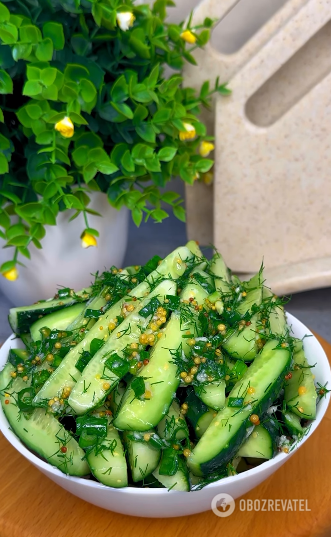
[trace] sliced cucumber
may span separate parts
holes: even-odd
[[[66,298],[51,299],[39,302],[30,306],[17,307],[10,309],[8,321],[14,333],[19,335],[19,334],[28,332],[32,324],[39,319],[44,316],[54,312],[71,306],[78,302],[83,302],[87,300],[91,291],[90,287],[80,291],[74,296],[70,296]]]
[[[115,416],[117,412],[121,402],[126,390],[126,386],[124,382],[120,382],[116,387],[111,393],[109,397],[110,399],[110,408],[114,416]]]
[[[245,315],[246,313],[251,311],[253,305],[255,305],[260,306],[262,302],[262,287],[258,287],[253,289],[248,292],[247,293],[246,297],[242,299],[242,300],[237,308],[238,313],[242,314],[240,315]]]
[[[178,428],[176,435],[176,439],[181,440],[188,437],[188,428],[184,416],[181,414],[179,404],[174,400],[169,408],[167,413],[159,423],[157,426],[157,431],[160,437],[163,438],[168,439],[169,435],[172,436],[173,430]]]
[[[229,293],[231,285],[231,281],[229,271],[221,255],[216,253],[213,258],[211,263],[210,268],[211,273],[215,275],[215,287],[218,292],[219,290],[221,294],[225,293]]]
[[[166,295],[176,295],[176,286],[175,282],[169,280],[165,280],[154,289],[140,304],[139,311],[135,310],[129,315],[126,318],[115,333],[111,334],[102,348],[96,353],[84,370],[82,375],[75,385],[69,398],[69,404],[78,415],[83,414],[92,408],[99,405],[102,400],[111,392],[118,383],[121,378],[113,371],[118,362],[118,358],[123,350],[130,344],[139,342],[139,338],[141,334],[147,327],[150,321],[152,313],[146,317],[138,313],[150,302],[153,297],[158,297],[163,301]],[[114,367],[112,371],[107,365],[110,359],[113,359]]]
[[[140,442],[134,439],[134,432],[124,432],[124,441],[126,446],[132,478],[135,483],[143,480],[155,471],[160,461],[161,455],[161,450],[155,449],[147,442]]]
[[[105,485],[117,488],[127,487],[128,483],[127,465],[123,447],[120,437],[117,431],[109,421],[107,429],[107,437],[101,442],[101,446],[98,446],[87,455],[87,460],[92,473],[97,480]]]
[[[122,299],[108,310],[106,314],[92,327],[83,340],[79,342],[76,346],[72,348],[62,361],[58,368],[53,373],[35,397],[34,402],[37,405],[44,400],[49,400],[55,396],[61,396],[64,387],[72,389],[75,384],[81,376],[81,372],[76,368],[76,364],[83,352],[90,350],[91,342],[95,339],[103,340],[109,337],[110,331],[108,327],[111,322],[115,321],[118,316],[121,315],[122,308],[126,299]],[[139,304],[137,300],[137,303],[133,302],[133,304]]]
[[[177,471],[174,476],[162,475],[159,472],[159,467],[153,472],[153,476],[165,487],[169,490],[175,490],[187,492],[190,491],[190,487],[189,476],[186,466],[182,460],[179,460],[179,466]]]
[[[283,414],[285,424],[287,428],[291,434],[300,435],[304,434],[305,431],[301,424],[300,419],[297,415],[292,412],[286,411]]]
[[[19,349],[10,349],[8,357],[8,361],[13,365],[16,366],[23,363],[28,359],[30,355],[28,351],[27,350]]]
[[[208,408],[195,394],[193,390],[190,390],[187,397],[185,401],[188,406],[187,412],[186,416],[188,420],[193,428],[197,437],[200,438],[206,430],[210,424],[213,419],[216,415],[215,411]]]
[[[215,381],[208,384],[201,385],[200,387],[195,389],[195,393],[201,400],[206,405],[212,409],[217,410],[221,410],[225,405],[226,398],[225,394],[225,390],[226,386],[225,380],[218,380],[220,381]]]
[[[32,342],[32,339],[30,333],[23,333],[19,335],[26,348],[29,348]]]
[[[286,381],[284,398],[287,406],[292,412],[301,418],[310,419],[315,419],[316,415],[316,402],[317,396],[312,373],[308,363],[303,349],[294,354],[293,360],[295,369],[291,372],[292,377]]]
[[[272,291],[268,288],[264,286],[263,289],[263,299],[269,299],[269,328],[271,333],[275,336],[280,336],[285,335],[288,329],[286,321],[286,317],[284,309],[282,306],[277,306],[273,305],[273,295]]]
[[[179,312],[173,312],[162,336],[153,349],[151,354],[149,363],[137,376],[148,377],[149,388],[152,395],[151,399],[141,400],[134,397],[133,390],[129,387],[123,399],[121,408],[114,421],[116,427],[123,430],[129,430],[146,431],[156,426],[167,412],[179,384],[179,378],[177,374],[177,366],[173,363],[171,351],[175,352],[182,344],[183,353],[188,353],[190,349],[187,338],[183,338],[184,332],[188,330],[195,334],[196,324],[181,322],[181,316]],[[188,284],[181,294],[181,299],[186,300],[193,298],[201,305],[208,294],[199,285]]]
[[[253,414],[262,415],[276,398],[284,382],[284,377],[290,363],[291,356],[288,348],[277,348],[279,341],[271,340],[266,343],[263,349],[241,379],[231,391],[227,400],[227,406],[218,413],[196,446],[188,459],[188,464],[192,472],[197,475],[207,475],[216,470],[233,458],[246,435],[246,429],[252,426],[249,417]],[[255,389],[253,396],[247,392],[249,386]]]
[[[222,345],[231,357],[237,359],[241,359],[245,361],[252,361],[255,357],[257,353],[256,341],[257,335],[256,331],[257,327],[258,316],[254,314],[250,321],[249,320],[250,324],[241,329],[236,330],[236,331],[228,336],[224,341]]]
[[[60,330],[64,330],[79,316],[81,312],[85,310],[85,303],[79,303],[74,305],[52,313],[45,316],[33,323],[30,329],[31,336],[34,342],[42,339],[40,331],[43,327],[47,327],[51,330],[55,329]]]
[[[271,436],[267,430],[262,425],[258,425],[254,430],[247,440],[242,445],[237,453],[237,456],[242,457],[249,457],[267,459],[271,459],[273,456],[273,444]]]
[[[24,413],[20,411],[16,403],[17,394],[23,389],[29,386],[29,381],[25,382],[19,377],[12,382],[11,374],[14,370],[14,367],[8,363],[0,374],[0,397],[4,413],[11,427],[15,433],[26,446],[33,451],[66,474],[76,476],[83,476],[89,474],[89,467],[84,459],[85,454],[76,441],[52,415],[43,409],[35,409],[29,419],[25,417]],[[64,445],[67,449],[66,453],[62,453],[61,449]],[[4,389],[10,397],[5,397]],[[9,404],[5,404],[5,400],[9,400]]]

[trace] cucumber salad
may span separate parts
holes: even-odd
[[[12,348],[0,377],[0,399],[3,410],[12,430],[28,448],[50,464],[68,475],[89,478],[111,487],[152,487],[183,491],[195,490],[224,477],[245,471],[274,457],[279,450],[288,453],[307,432],[316,415],[316,404],[330,390],[314,382],[313,365],[306,361],[304,341],[292,338],[284,310],[284,300],[274,295],[264,282],[263,268],[248,281],[242,281],[228,269],[218,252],[208,261],[195,241],[190,241],[186,246],[178,248],[164,259],[155,256],[145,265],[110,270],[96,276],[92,286],[78,292],[65,288],[60,288],[54,298],[26,307],[12,308],[8,316],[13,332],[24,342],[24,349]]]

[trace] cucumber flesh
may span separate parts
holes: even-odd
[[[108,310],[106,314],[93,326],[82,341],[72,348],[38,393],[34,399],[36,406],[42,401],[51,399],[56,396],[61,396],[62,392],[65,387],[72,389],[75,384],[81,376],[81,372],[76,368],[76,364],[81,354],[85,351],[89,351],[91,343],[94,339],[100,339],[108,338],[110,332],[108,327],[110,322],[115,320],[121,313],[123,304],[125,303],[125,299],[122,299]]]
[[[189,492],[190,488],[189,475],[186,466],[180,459],[179,463],[179,467],[175,475],[172,476],[162,475],[159,472],[159,465],[152,475],[165,487],[169,490],[176,490],[180,491]]]
[[[157,426],[157,430],[159,437],[167,439],[169,430],[173,430],[174,427],[179,429],[176,434],[176,439],[179,441],[183,439],[188,437],[189,432],[184,416],[181,414],[179,404],[174,400],[169,408],[167,413],[159,423]]]
[[[8,320],[13,332],[17,335],[28,332],[32,324],[43,316],[73,305],[78,302],[86,302],[92,289],[87,288],[76,293],[77,298],[71,296],[67,298],[50,299],[48,300],[39,302],[30,306],[23,306],[10,309]]]
[[[271,459],[273,456],[273,442],[271,437],[268,431],[261,424],[255,427],[253,432],[240,448],[237,454],[238,457],[247,457],[267,459]]]
[[[137,482],[141,481],[154,472],[160,462],[161,454],[161,450],[156,449],[146,442],[140,442],[133,439],[134,435],[134,432],[124,432],[124,441],[127,449],[127,453],[133,481]],[[153,431],[147,431],[152,433]]]
[[[31,384],[24,381],[19,377],[13,382],[10,374],[14,371],[14,367],[8,363],[0,374],[0,397],[4,413],[11,427],[15,433],[26,446],[33,451],[66,474],[76,476],[83,476],[90,473],[87,463],[83,459],[85,455],[83,450],[79,446],[75,439],[71,436],[57,420],[54,416],[43,409],[38,409],[34,410],[31,416],[27,420],[23,412],[20,412],[15,400],[17,393]],[[68,451],[64,454],[59,450],[64,445]],[[4,390],[12,397],[6,398],[4,395]],[[4,404],[5,399],[9,399],[10,404]]]
[[[213,258],[210,267],[210,272],[214,275],[215,279],[215,289],[221,293],[229,293],[231,285],[231,281],[229,271],[221,255],[217,253]]]
[[[217,410],[221,410],[225,405],[226,399],[225,392],[226,384],[224,380],[218,380],[202,386],[195,390],[196,395],[200,398],[203,403],[212,409]]]
[[[252,425],[249,419],[250,415],[255,414],[262,415],[276,398],[284,382],[284,377],[290,363],[291,356],[289,350],[285,348],[277,348],[278,340],[270,340],[264,347],[261,353],[247,370],[240,381],[234,387],[230,393],[225,407],[216,416],[188,458],[188,466],[195,475],[205,475],[216,470],[233,458],[246,436],[246,430]],[[228,406],[236,399],[242,399],[242,406]],[[247,387],[254,387],[255,391],[253,396],[247,393]]]
[[[177,367],[172,361],[172,356],[170,350],[177,350],[182,343],[182,349],[185,354],[191,351],[188,340],[182,337],[185,331],[189,330],[195,332],[195,326],[190,323],[181,323],[180,312],[173,312],[161,338],[154,347],[151,354],[149,364],[138,374],[148,378],[149,388],[152,394],[151,399],[147,400],[134,399],[134,394],[130,386],[124,397],[119,412],[114,421],[115,426],[123,430],[129,430],[146,431],[156,426],[167,412],[176,391],[180,382],[177,373]],[[181,293],[181,300],[187,300],[193,297],[200,305],[208,295],[199,284],[188,284]]]
[[[294,366],[299,368],[292,371],[291,370],[292,378],[286,381],[284,399],[289,410],[301,418],[308,419],[316,419],[316,402],[317,396],[312,373],[308,363],[303,349],[293,355]]]
[[[10,349],[8,357],[8,361],[13,365],[16,366],[23,363],[28,359],[30,355],[28,351],[27,350],[19,349]]]
[[[231,357],[237,359],[241,359],[245,361],[252,361],[255,357],[257,353],[256,341],[257,335],[256,331],[257,327],[258,316],[254,314],[250,321],[250,325],[246,326],[241,330],[237,330],[233,333],[223,342],[222,346],[228,353]]]
[[[42,339],[40,331],[43,327],[47,327],[51,330],[55,329],[60,330],[65,330],[72,322],[75,319],[79,316],[81,312],[85,310],[85,304],[79,303],[74,305],[55,312],[47,315],[37,321],[31,326],[30,331],[31,336],[33,341],[38,341]]]
[[[92,473],[99,482],[110,487],[119,488],[126,487],[128,484],[127,465],[123,447],[119,434],[109,420],[107,431],[107,436],[101,443],[101,451],[99,446],[88,453],[87,460]]]
[[[299,417],[292,412],[286,411],[283,414],[285,424],[287,428],[291,434],[300,435],[304,434],[305,431],[301,424],[300,419]]]
[[[214,410],[210,409],[203,415],[199,419],[195,429],[197,437],[201,439],[202,436],[208,428],[211,423],[215,417],[216,416],[216,412]]]
[[[199,397],[197,397],[193,389],[188,389],[187,392],[188,392],[185,401],[188,406],[186,417],[189,422],[193,428],[197,437],[200,438],[210,424],[212,420],[216,415],[216,412],[203,403]]]
[[[274,306],[272,303],[274,295],[270,289],[264,286],[263,289],[263,300],[268,299],[270,300],[270,309],[268,317],[269,317],[269,327],[271,334],[275,335],[276,337],[286,335],[287,330],[288,330],[286,321],[286,317],[284,309],[282,306]]]
[[[114,388],[118,383],[120,378],[108,368],[105,366],[105,362],[113,357],[114,363],[126,347],[133,343],[138,343],[140,335],[147,327],[150,321],[151,315],[144,317],[137,311],[138,307],[122,322],[119,328],[120,332],[116,329],[109,337],[105,344],[94,356],[84,370],[83,373],[75,385],[69,398],[69,404],[79,416],[98,405]],[[160,297],[162,303],[164,295],[175,295],[176,291],[176,283],[169,280],[165,280],[154,289],[141,303],[139,307],[139,311],[150,302],[153,297]],[[105,381],[105,367],[107,371],[107,384]],[[119,338],[117,334],[121,334]]]

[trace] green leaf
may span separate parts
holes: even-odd
[[[209,171],[212,167],[214,163],[214,161],[210,159],[205,158],[201,158],[196,164],[195,162],[195,168],[198,172],[205,173]]]
[[[42,73],[41,69],[32,65],[27,65],[27,77],[29,81],[40,81],[41,77],[41,73]]]
[[[116,103],[120,103],[124,101],[128,98],[128,85],[125,79],[125,75],[121,75],[116,81],[113,85],[111,91],[111,95],[112,101]]]
[[[18,250],[20,254],[29,259],[31,259],[31,256],[29,250],[25,247],[18,247]],[[40,250],[42,248],[41,244],[40,246]],[[33,241],[36,239],[32,239]]]
[[[135,165],[130,152],[128,149],[124,154],[121,159],[121,163],[124,168],[129,172],[134,172],[135,168]]]
[[[67,64],[67,65],[64,72],[65,79],[68,81],[73,82],[76,84],[82,80],[83,79],[88,79],[89,77],[89,72],[87,68],[82,65],[74,64]]]
[[[56,225],[56,218],[53,213],[51,209],[49,207],[45,207],[43,213],[44,223],[48,225]]]
[[[177,148],[171,147],[163,147],[160,151],[159,150],[158,157],[160,161],[168,162],[172,160],[175,156],[177,152]]]
[[[156,137],[155,132],[152,125],[150,123],[144,122],[137,126],[136,129],[137,134],[144,140],[151,143],[155,143]]]
[[[57,69],[55,68],[49,67],[42,70],[40,78],[43,84],[48,87],[49,86],[51,86],[55,81],[57,74]]]
[[[77,125],[87,125],[88,123],[85,119],[84,117],[77,113],[73,112],[71,112],[70,115],[71,120]]]
[[[34,120],[39,119],[43,113],[42,109],[41,108],[38,104],[31,103],[31,104],[26,105],[25,109],[30,118]]]
[[[149,59],[151,57],[150,52],[150,50],[148,46],[133,35],[132,34],[129,41],[132,48],[139,56],[145,59]]]
[[[78,167],[82,167],[87,163],[88,159],[88,147],[86,146],[81,146],[73,151],[72,156],[73,159],[75,163]]]
[[[186,216],[185,209],[181,206],[177,206],[173,207],[173,212],[177,219],[178,219],[183,222],[186,222]]]
[[[67,208],[68,209],[84,210],[84,207],[80,200],[78,198],[71,194],[66,194],[62,199]]]
[[[178,193],[169,191],[171,192],[167,192],[162,195],[162,200],[166,203],[171,204],[180,197]]]
[[[1,226],[5,229],[6,229],[10,226],[11,220],[10,222],[10,218],[8,215],[5,211],[0,209],[0,226]]]
[[[4,273],[11,270],[16,267],[16,262],[15,260],[11,260],[6,262],[1,265],[0,270],[1,273]]]
[[[42,89],[42,87],[40,83],[36,81],[27,81],[24,86],[23,91],[23,95],[32,96],[38,95],[41,93]]]
[[[27,25],[29,24],[20,27],[20,40],[25,43],[35,44],[39,43],[42,39],[42,36],[40,31],[39,28],[33,25]]]
[[[56,159],[57,160],[70,166],[71,164],[70,160],[65,152],[61,149],[57,147],[55,151],[55,155]]]
[[[51,61],[53,56],[53,43],[51,39],[49,38],[45,38],[37,47],[35,52],[36,56],[39,60],[44,62]]]
[[[152,119],[152,122],[155,123],[163,123],[169,121],[172,116],[172,110],[168,108],[161,108],[163,109],[159,109],[154,115]]]
[[[54,182],[50,182],[46,187],[43,193],[43,197],[47,200],[51,198],[56,194],[58,193],[58,185]]]
[[[158,63],[152,70],[146,82],[147,87],[150,88],[154,89],[158,81],[159,77],[160,67]]]
[[[92,228],[87,228],[86,227],[85,232],[97,237],[101,236],[100,235],[100,234],[96,229]],[[96,340],[99,342],[100,342],[100,340]]]
[[[164,219],[169,217],[168,213],[165,211],[161,209],[156,209],[151,212],[151,217],[157,222],[162,222]]]
[[[46,100],[50,100],[57,101],[58,99],[58,90],[57,88],[54,84],[46,88],[45,87],[42,91],[42,97]]]
[[[83,177],[85,182],[87,183],[94,178],[97,173],[98,170],[95,164],[93,162],[92,164],[88,164],[88,165],[84,167],[83,172]]]
[[[28,236],[24,235],[19,235],[9,240],[8,243],[11,246],[19,247],[20,246],[25,247],[29,244],[30,240],[30,239]]]
[[[32,45],[29,43],[18,43],[13,47],[12,51],[12,55],[14,59],[16,62],[22,59],[28,60],[32,52]]]
[[[138,84],[133,88],[132,95],[133,99],[134,99],[139,102],[146,103],[150,103],[153,99],[153,92],[147,88],[144,84]]]
[[[133,123],[135,126],[140,124],[148,115],[149,114],[148,109],[144,106],[140,104],[138,104],[134,112],[133,119]]]
[[[145,159],[145,165],[147,170],[151,172],[161,172],[161,167],[158,159],[156,155],[154,155],[152,159]]]
[[[198,42],[200,46],[204,46],[205,45],[209,42],[211,34],[210,30],[208,29],[204,29],[206,30],[202,30],[200,34],[198,36]]]
[[[128,119],[133,119],[133,112],[129,106],[124,103],[116,103],[112,102],[111,104],[112,106],[116,111],[124,116]]]
[[[55,22],[48,22],[44,24],[43,29],[43,34],[45,38],[49,38],[52,40],[53,44],[55,50],[61,50],[63,49],[65,44],[65,40],[63,28],[62,24]]]
[[[25,233],[25,228],[23,224],[15,224],[13,225],[7,229],[6,233],[6,237],[9,241],[10,240],[15,237],[21,235]]]
[[[2,40],[3,44],[7,44],[9,45],[14,44],[17,42],[18,38],[18,31],[17,27],[12,24],[8,22],[4,22],[0,23],[0,39]]]
[[[95,87],[92,82],[86,79],[82,79],[80,84],[81,88],[81,95],[85,102],[89,103],[93,101],[95,99],[97,92]]]
[[[8,172],[9,171],[9,167],[8,162],[4,154],[2,153],[0,153],[0,174],[3,174]],[[0,192],[1,194],[1,190]],[[8,195],[7,196],[8,198]]]
[[[4,123],[4,117],[3,112],[0,108],[0,122]]]
[[[132,218],[136,226],[139,227],[142,221],[143,215],[143,211],[140,209],[136,207],[132,210]]]
[[[196,66],[198,65],[196,60],[193,55],[187,52],[188,51],[183,51],[183,56],[186,60],[187,61],[191,64]]]
[[[4,22],[9,21],[10,17],[10,13],[7,7],[2,3],[0,3],[0,22]]]
[[[33,224],[30,229],[30,235],[34,238],[38,239],[39,240],[43,239],[46,233],[44,226],[42,224],[36,223],[37,224]]]
[[[12,94],[13,92],[13,83],[11,77],[9,76],[7,72],[2,69],[0,69],[0,94]]]
[[[71,44],[75,53],[80,56],[86,56],[92,49],[92,43],[82,34],[74,34],[71,39]]]

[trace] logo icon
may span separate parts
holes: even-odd
[[[220,493],[212,499],[211,508],[215,515],[219,517],[228,517],[234,512],[235,508],[235,502],[234,498],[230,495],[226,493]]]

